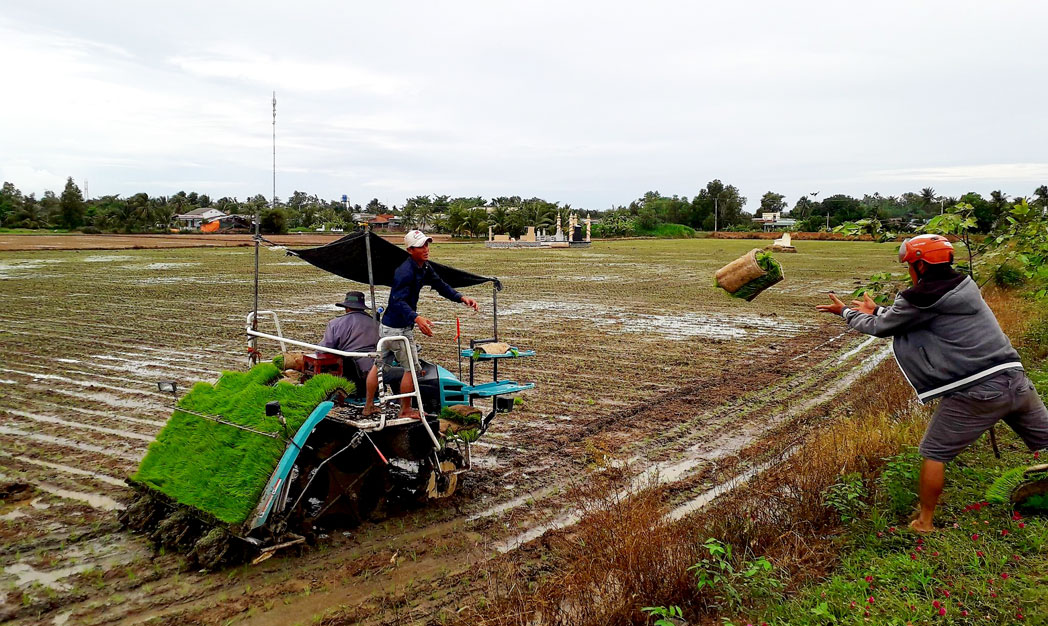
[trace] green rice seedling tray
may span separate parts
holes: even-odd
[[[328,374],[316,375],[303,385],[280,382],[272,384],[281,373],[273,363],[262,363],[246,372],[224,372],[216,384],[198,383],[178,403],[174,412],[149,449],[131,480],[136,485],[157,491],[180,504],[192,507],[227,524],[241,524],[250,515],[287,445],[285,439],[293,436],[315,407],[338,388],[352,394],[353,383]],[[276,417],[266,417],[265,404],[279,400],[287,425],[286,430]],[[278,435],[269,437],[197,416],[179,409],[211,416],[258,431]]]

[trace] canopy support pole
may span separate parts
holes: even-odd
[[[497,277],[493,284],[493,333],[495,341],[498,342],[498,315],[497,304],[498,282]],[[493,377],[496,382],[498,379],[498,359],[493,359]]]
[[[258,202],[256,203],[254,219],[255,223],[254,244],[254,291],[253,312],[251,330],[258,331],[258,324],[257,320],[258,312],[259,288],[259,252],[261,236],[260,235],[260,214]],[[249,365],[256,365],[259,361],[259,355],[257,349],[257,339],[254,335],[249,338]]]
[[[373,270],[370,239],[371,233],[371,228],[370,224],[366,226],[365,235],[365,239],[368,275],[371,300],[371,306],[373,318],[377,321],[379,320],[378,310],[376,306],[375,297],[375,288]]]

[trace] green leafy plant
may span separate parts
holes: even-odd
[[[889,272],[881,272],[871,276],[867,283],[852,292],[853,297],[860,298],[868,294],[878,305],[889,306],[893,303],[895,296],[909,285],[909,274],[896,274]]]
[[[842,476],[825,490],[823,494],[823,500],[824,504],[838,513],[843,523],[848,523],[859,518],[868,507],[864,499],[867,493],[861,474],[851,473]]]
[[[765,596],[773,593],[781,588],[781,583],[772,575],[773,565],[763,556],[751,561],[743,561],[737,569],[733,563],[732,546],[710,537],[702,544],[709,556],[688,568],[697,578],[696,586],[699,591],[706,590],[716,598],[726,599],[729,608],[738,608],[742,606],[744,595],[752,597]]]
[[[885,229],[880,221],[875,218],[864,218],[854,222],[848,221],[834,228],[833,232],[856,237],[863,235],[870,235],[874,240],[882,243],[896,239],[896,234]]]
[[[682,610],[679,606],[674,605],[666,607],[661,606],[653,607],[643,607],[642,611],[646,613],[649,617],[654,617],[659,618],[654,622],[654,626],[677,626],[678,622],[673,620],[683,620],[683,615]]]
[[[882,473],[877,480],[877,484],[880,491],[887,499],[891,511],[896,514],[901,515],[911,510],[917,501],[916,487],[921,463],[921,458],[916,448],[910,447],[903,452],[895,456],[885,459],[886,464]]]

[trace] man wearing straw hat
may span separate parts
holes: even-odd
[[[374,351],[379,338],[379,327],[368,311],[363,293],[359,291],[346,292],[345,300],[335,305],[346,309],[346,314],[335,318],[328,323],[320,345],[346,352],[369,352]],[[373,367],[374,361],[371,357],[357,357],[352,360],[359,371],[361,381]],[[350,359],[344,359],[344,365],[348,367]]]
[[[383,315],[379,332],[381,337],[404,336],[413,344],[415,325],[425,336],[433,336],[433,322],[416,312],[422,286],[428,285],[446,299],[479,310],[475,300],[461,294],[445,282],[428,262],[431,239],[419,230],[411,230],[403,237],[409,257],[396,269],[387,307]],[[416,372],[422,370],[417,358],[417,346],[414,352],[407,350],[401,342],[395,342],[391,349],[392,355],[405,370],[400,387],[400,394],[415,391],[407,362],[414,361]],[[378,388],[376,363],[367,377],[367,394],[363,415],[369,415],[378,411],[373,402]],[[401,399],[401,417],[420,417],[419,410],[412,409],[410,396]]]

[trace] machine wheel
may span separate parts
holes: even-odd
[[[331,465],[326,466],[314,479],[302,503],[301,519],[305,522],[300,532],[309,533],[313,525],[323,519],[332,520],[341,525],[355,525],[367,520],[374,512],[384,499],[388,490],[388,473],[384,465],[376,462],[356,472],[345,472]]]
[[[449,473],[464,467],[464,462],[461,456],[456,450],[446,448],[438,453],[440,471],[434,471],[434,463],[432,459],[428,459],[423,463],[420,499],[427,500],[445,498],[453,495],[457,487],[458,475]]]

